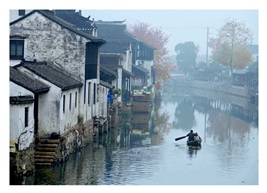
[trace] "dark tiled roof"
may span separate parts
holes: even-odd
[[[134,74],[137,73],[138,74],[139,73],[148,74],[149,72],[147,69],[136,65],[132,65],[132,70]]]
[[[32,14],[36,12],[53,21],[58,24],[64,28],[69,30],[75,33],[96,43],[103,44],[105,43],[105,40],[101,39],[98,38],[89,34],[78,30],[72,25],[68,22],[56,16],[55,15],[53,11],[47,10],[34,10],[24,16],[10,23],[10,25],[12,25],[22,20]]]
[[[79,87],[82,87],[83,84],[70,76],[61,69],[59,69],[51,65],[47,64],[44,62],[39,63],[31,62],[24,62],[22,65],[22,66],[31,71],[37,75],[48,81],[62,89],[62,90],[66,90]]]
[[[10,81],[11,81],[24,88],[34,93],[44,93],[49,91],[49,86],[45,84],[40,81],[30,77],[16,69],[12,67],[10,67]]]
[[[222,66],[222,65],[215,61],[214,61],[208,65],[208,69],[210,69],[212,71],[220,71],[226,68]]]
[[[97,34],[98,32],[98,37],[101,38],[105,39],[107,41],[113,41],[124,42],[141,43],[148,47],[148,48],[155,49],[155,48],[147,44],[136,37],[130,34],[126,29],[126,25],[121,23],[118,24],[113,22],[106,22],[100,21],[102,22],[97,21],[96,24],[98,29]]]
[[[120,54],[100,54],[100,64],[102,65],[117,66],[119,65],[120,58],[121,58]]]
[[[27,37],[26,36],[16,35],[12,35],[11,34],[10,39],[26,39]]]
[[[113,77],[116,78],[117,76],[116,72],[115,72],[111,69],[107,67],[109,66],[105,66],[101,65],[100,67],[100,71]]]
[[[127,42],[113,42],[108,41],[107,43],[102,46],[101,45],[100,52],[103,53],[125,53],[129,48],[129,43]]]
[[[10,97],[10,104],[29,104],[34,102],[34,100],[33,96],[29,95],[25,95],[27,96],[14,96]]]
[[[120,24],[108,23],[96,22],[96,25],[98,29],[97,33],[99,38],[102,38],[108,41],[110,40],[125,41],[129,41],[129,37],[125,34],[126,26],[125,24]]]
[[[104,81],[100,80],[100,84],[110,89],[114,87],[110,84]]]
[[[89,19],[91,17],[83,17],[80,13],[75,11],[76,10],[54,10],[56,16],[70,23],[75,26],[75,28],[81,31],[91,34],[94,28],[95,30],[96,28],[96,27],[93,22],[93,21]]]

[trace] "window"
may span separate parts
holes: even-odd
[[[10,40],[10,59],[23,59],[24,57],[24,40]]]
[[[94,83],[94,92],[93,96],[94,94],[93,100],[93,104],[97,103],[96,102],[96,83]]]
[[[63,113],[65,113],[65,95],[63,95]]]
[[[97,78],[98,68],[97,69],[98,63],[98,45],[91,43],[87,43],[86,46],[85,70],[85,80],[91,79],[95,79]]]
[[[25,107],[25,128],[28,127],[29,119],[28,120],[29,116],[29,107]]]
[[[20,16],[24,16],[25,14],[25,10],[18,10],[18,15]]]
[[[86,104],[86,84],[84,87],[84,104]]]
[[[88,85],[88,103],[90,106],[90,97],[91,93],[90,95],[91,86],[91,82],[89,82]]]
[[[70,93],[69,104],[69,110],[71,110],[71,106],[72,98],[72,93]]]
[[[77,92],[75,92],[75,109],[77,106]]]

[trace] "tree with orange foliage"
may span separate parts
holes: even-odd
[[[168,52],[169,52],[166,47],[168,40],[169,36],[163,33],[162,29],[160,28],[153,27],[150,25],[146,23],[142,22],[136,22],[134,25],[129,27],[128,32],[135,36],[144,42],[150,45],[156,49],[154,53],[154,68],[156,72],[156,89],[159,90],[162,88],[162,82],[164,82],[170,79],[170,71],[171,71],[175,68],[172,64],[170,59],[168,56]]]
[[[251,41],[252,34],[251,30],[247,27],[246,27],[245,23],[237,22],[236,20],[228,18],[225,23],[218,31],[217,37],[211,37],[209,40],[209,45],[212,49],[212,58],[216,61],[220,63],[225,66],[229,66],[232,75],[233,69],[242,69],[246,67],[252,60],[252,55],[247,46],[250,39]]]

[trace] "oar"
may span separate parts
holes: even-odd
[[[175,141],[177,141],[187,137],[188,136],[184,136],[176,138],[175,137]]]

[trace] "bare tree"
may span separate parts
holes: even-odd
[[[245,22],[238,22],[234,19],[228,18],[223,26],[219,29],[216,37],[211,37],[209,40],[209,45],[212,49],[212,58],[216,61],[220,63],[225,66],[229,66],[232,75],[233,69],[241,69],[247,66],[252,60],[252,55],[247,46],[252,37],[252,33],[250,28],[246,27]]]

